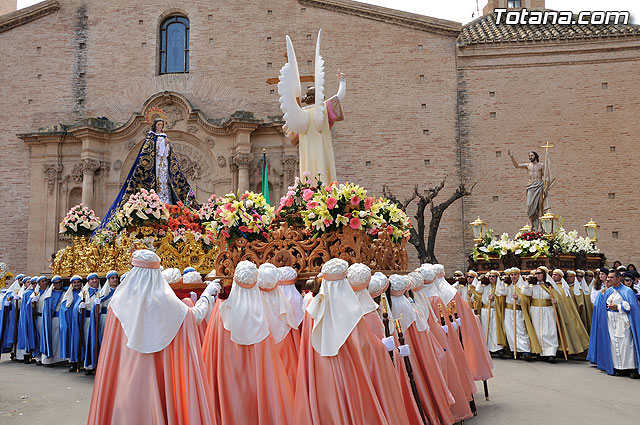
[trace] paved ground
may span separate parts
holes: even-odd
[[[554,365],[541,362],[528,363],[521,361],[495,359],[494,378],[489,381],[490,401],[485,401],[482,392],[482,386],[478,385],[479,393],[476,398],[480,415],[470,420],[466,424],[516,425],[589,424],[607,423],[611,424],[640,423],[640,380],[609,376],[580,361],[560,362]],[[67,372],[65,367],[47,368],[40,366],[19,364],[6,360],[6,354],[0,362],[0,424],[63,424],[73,425],[86,423],[92,389],[93,377]]]

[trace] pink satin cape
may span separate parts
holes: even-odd
[[[164,424],[173,425],[206,425],[217,424],[211,394],[207,387],[194,316],[188,312],[180,329],[170,344],[162,350],[154,353],[144,354],[127,347],[127,340],[119,320],[109,307],[93,391],[88,420],[88,425],[125,424],[148,425]]]
[[[422,423],[422,419],[414,398],[404,361],[395,349],[394,356],[394,364],[396,372],[400,385],[405,408],[411,424],[418,424]],[[377,311],[372,311],[364,315],[365,322],[380,341],[384,337],[383,324]],[[427,406],[423,406],[423,411],[427,409],[433,409],[432,405]],[[399,344],[397,337],[395,337],[396,348]],[[426,412],[424,417],[430,417]]]
[[[458,293],[454,297],[461,322],[460,332],[462,333],[462,341],[465,355],[473,377],[475,381],[487,380],[493,377],[492,371],[493,365],[485,339],[475,315],[469,306]]]
[[[457,334],[452,325],[449,328],[449,334],[447,335],[441,325],[437,323],[433,315],[429,314],[428,321],[432,333],[438,340],[440,344],[445,350],[447,362],[446,375],[447,385],[455,400],[451,407],[455,422],[458,422],[473,417],[469,404],[472,399],[472,394],[475,393],[475,383],[471,380],[467,380],[459,366],[462,362],[463,367],[466,366],[466,360],[460,346],[459,353],[452,347],[452,342],[455,343],[455,338],[458,338]],[[437,303],[442,303],[440,296],[428,297],[433,311],[438,311]],[[461,357],[455,359],[458,353]]]
[[[406,413],[400,387],[394,368],[383,344],[371,331],[365,321],[361,319],[348,337],[335,356],[322,356],[313,349],[310,337],[314,319],[306,312],[302,330],[294,409],[294,421],[295,425],[318,424],[345,425],[359,424],[376,425],[402,425],[411,423]]]
[[[207,386],[212,396],[218,423],[233,425],[255,424],[266,425],[284,425],[293,424],[292,418],[293,392],[290,382],[274,341],[270,336],[258,343],[250,345],[239,345],[230,340],[230,332],[225,329],[219,311],[222,300],[217,300],[214,305],[202,347],[205,373],[208,378]]]
[[[197,331],[199,338],[199,342],[201,346],[203,340],[206,333],[207,325],[207,321],[203,319],[197,326]],[[184,303],[189,307],[194,307],[195,303],[193,301],[190,297],[187,297],[180,300]]]
[[[297,329],[291,329],[285,338],[280,343],[276,344],[276,347],[284,366],[292,388],[295,392],[295,386],[298,363],[298,357],[300,342],[300,331]]]
[[[445,352],[431,331],[419,332],[413,323],[408,329],[404,330],[405,342],[410,346],[412,365],[416,383],[424,411],[430,424],[450,425],[454,423],[453,415],[450,405],[455,401],[447,385],[446,376],[446,359]],[[433,409],[426,409],[431,405]]]

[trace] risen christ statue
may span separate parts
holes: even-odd
[[[508,154],[515,168],[523,168],[528,170],[528,184],[526,188],[527,194],[527,215],[529,219],[532,231],[537,231],[539,223],[539,218],[543,213],[543,201],[544,183],[543,179],[544,171],[544,166],[540,163],[538,154],[531,150],[528,155],[530,162],[528,163],[519,164],[509,149]]]

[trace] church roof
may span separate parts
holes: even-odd
[[[457,22],[412,13],[350,0],[297,0],[302,5],[309,6],[361,17],[369,19],[419,30],[450,35],[455,35],[459,33],[461,28],[461,24]]]
[[[0,33],[4,32],[53,13],[59,10],[60,6],[57,0],[46,0],[25,8],[0,16]]]
[[[535,42],[555,40],[576,40],[636,36],[640,36],[640,26],[631,24],[579,24],[563,25],[555,23],[539,24],[521,24],[509,25],[505,24],[495,25],[496,12],[491,12],[463,26],[457,40],[460,47],[471,45],[504,43]]]

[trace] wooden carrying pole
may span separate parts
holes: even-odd
[[[86,348],[84,346],[84,324],[85,312],[86,304],[84,308],[80,308],[78,311],[80,317],[79,320],[79,337],[77,355],[76,368],[76,372],[80,372],[82,353]],[[85,302],[85,294],[83,293],[81,302]]]
[[[383,292],[381,295],[380,301],[382,313],[383,321],[385,332],[385,337],[391,336],[389,325],[388,306],[386,296]],[[388,351],[388,352],[393,363],[394,360],[393,351]]]
[[[513,310],[513,328],[514,328],[513,332],[514,348],[513,346],[514,359],[517,359],[517,342],[516,313],[516,301],[515,296],[517,296],[516,292],[515,291],[515,287],[514,285]]]
[[[416,384],[412,367],[409,356],[405,356],[404,358],[405,367],[410,383],[413,395],[420,414],[422,419],[423,423],[427,423],[424,413],[423,409]],[[402,327],[399,319],[395,319],[395,325],[400,345],[405,345],[405,342],[402,330]]]

